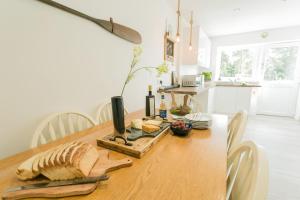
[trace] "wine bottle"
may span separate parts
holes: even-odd
[[[150,84],[148,87],[148,95],[146,97],[146,116],[149,117],[155,117],[155,97],[152,93],[152,87]]]

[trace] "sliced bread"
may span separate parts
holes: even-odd
[[[16,171],[17,177],[21,180],[27,180],[32,179],[39,175],[41,173],[38,171],[33,171],[33,163],[36,158],[40,157],[41,153],[39,153],[23,162],[17,169]]]
[[[88,176],[91,170],[95,164],[99,157],[98,152],[96,148],[90,144],[81,142],[70,142],[48,150],[40,153],[28,159],[20,165],[16,171],[17,177],[22,180],[28,180],[34,178],[40,174],[44,175],[51,180],[65,180],[77,178],[84,177]]]
[[[74,168],[78,170],[83,176],[83,177],[87,177],[97,160],[99,156],[98,152],[96,148],[89,144],[88,144],[86,148],[76,157],[74,159],[72,164]]]

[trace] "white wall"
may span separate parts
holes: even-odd
[[[102,101],[115,95],[120,95],[122,85],[128,71],[132,55],[132,49],[134,45],[116,37],[90,22],[35,1],[13,0],[1,0],[0,5],[0,119],[1,123],[0,130],[0,158],[8,156],[27,149],[36,126],[48,114],[55,112],[75,110],[95,116],[96,108]],[[114,21],[136,29],[142,34],[144,52],[140,63],[148,66],[160,64],[163,60],[163,40],[166,17],[171,24],[175,19],[175,11],[169,8],[165,1],[157,0],[129,0],[125,1],[115,0],[59,0],[59,2],[89,14],[98,18],[107,19],[112,16]],[[133,111],[144,107],[144,97],[146,93],[147,85],[156,83],[155,72],[150,77],[148,72],[141,72],[127,87],[125,93],[125,103],[129,110]]]

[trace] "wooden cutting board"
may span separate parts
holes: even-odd
[[[19,199],[39,197],[50,198],[54,198],[71,196],[82,195],[88,194],[94,191],[97,187],[99,183],[94,183],[90,184],[86,184],[66,186],[46,188],[28,190],[24,190],[4,193],[1,197],[6,200]],[[128,167],[132,165],[132,160],[128,158],[123,159],[119,160],[109,160],[109,152],[106,150],[100,150],[99,153],[99,158],[97,162],[90,173],[89,177],[99,176],[103,175],[108,172],[116,170],[121,168]]]
[[[169,132],[169,127],[162,129],[159,134],[158,134],[154,137],[146,137],[133,141],[128,141],[133,144],[130,146],[125,145],[123,140],[121,140],[111,141],[110,139],[113,135],[114,134],[110,134],[97,139],[97,145],[106,148],[126,154],[137,158],[140,158],[147,152],[164,136]],[[126,138],[131,134],[126,132],[124,135]]]

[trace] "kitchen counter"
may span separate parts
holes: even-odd
[[[249,83],[237,82],[221,81],[217,81],[215,82],[216,86],[227,87],[263,87],[258,83]]]
[[[205,86],[191,87],[183,87],[168,89],[162,90],[160,89],[159,88],[158,93],[162,93],[162,92],[166,93],[170,93],[172,92],[176,94],[180,94],[197,95],[207,91],[211,88],[215,87],[216,85],[216,83],[214,82],[207,82],[203,85]]]

